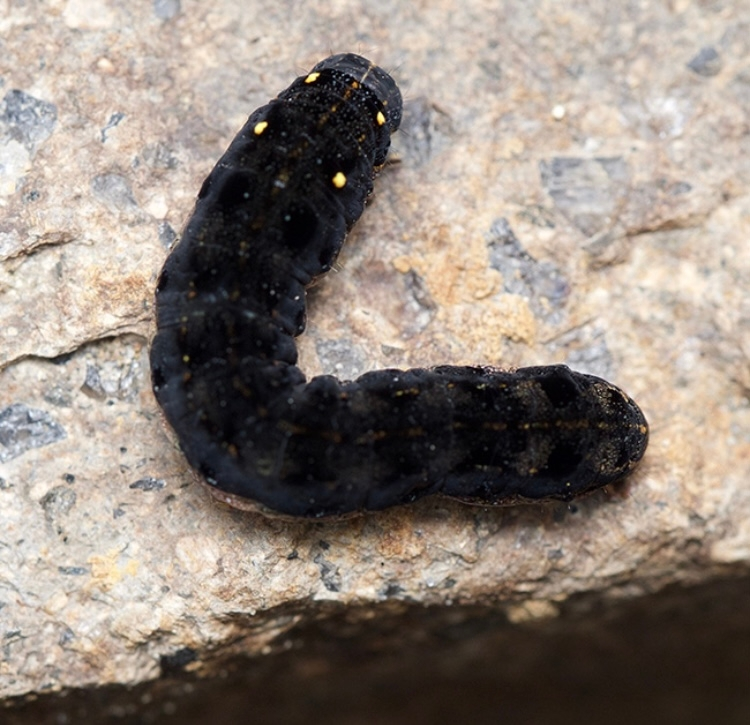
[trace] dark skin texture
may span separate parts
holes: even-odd
[[[401,121],[401,95],[388,74],[357,55],[329,57],[252,115],[204,183],[184,235],[167,260],[157,287],[157,331],[150,354],[155,395],[187,458],[217,496],[235,505],[283,515],[310,517],[337,516],[400,505],[432,493],[488,505],[551,499],[568,500],[622,478],[633,469],[645,451],[649,433],[643,413],[630,398],[610,383],[560,365],[522,369],[512,373],[485,367],[449,367],[371,372],[349,383],[324,375],[307,382],[298,366],[294,338],[305,329],[306,287],[333,265],[348,231],[362,213],[376,172],[385,161],[391,136]]]

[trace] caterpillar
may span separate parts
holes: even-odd
[[[333,266],[348,231],[361,215],[402,117],[402,96],[390,74],[356,54],[329,56],[251,116],[205,180],[182,237],[164,263],[156,288],[156,331],[150,350],[153,391],[188,461],[216,497],[231,504],[271,515],[318,518],[385,509],[435,493],[483,506],[554,499],[567,501],[628,475],[642,457],[649,439],[644,414],[626,394],[607,381],[557,365],[503,371],[490,367],[450,366],[369,372],[350,382],[323,374],[308,381],[297,365],[295,339],[306,327],[306,287]]]

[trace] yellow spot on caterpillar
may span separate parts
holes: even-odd
[[[378,111],[377,115],[376,116],[376,121],[379,126],[383,126],[386,122],[385,115],[381,112],[383,111]]]
[[[321,73],[317,72],[311,72],[305,79],[304,83],[309,84],[313,83],[317,81]]]
[[[268,121],[259,121],[255,126],[253,130],[254,134],[257,136],[261,136],[268,126]]]
[[[334,186],[338,189],[342,189],[346,185],[347,181],[345,174],[339,171],[332,178],[332,182]]]
[[[183,363],[188,364],[190,361],[190,356],[186,354],[182,356],[182,359]]]

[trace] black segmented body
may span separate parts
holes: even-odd
[[[150,352],[154,392],[189,461],[219,497],[235,504],[288,515],[319,517],[382,509],[436,492],[482,505],[553,498],[566,500],[625,476],[643,455],[647,441],[647,424],[637,405],[614,385],[559,365],[504,372],[489,368],[465,367],[376,371],[347,383],[326,375],[307,381],[298,366],[294,337],[305,329],[305,286],[333,265],[348,230],[361,214],[376,170],[384,163],[391,137],[401,121],[401,96],[390,75],[359,56],[348,54],[327,58],[250,118],[201,187],[194,213],[181,239],[164,266],[157,289],[157,332]]]

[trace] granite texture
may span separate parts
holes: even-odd
[[[376,622],[414,605],[495,612],[512,626],[567,617],[566,603],[582,595],[605,606],[652,596],[669,586],[747,579],[750,571],[750,302],[750,7],[745,3],[570,3],[472,0],[428,3],[164,2],[0,1],[0,699],[89,686],[145,684],[172,668],[210,675],[235,655],[275,656],[289,632],[349,607]],[[348,378],[384,366],[485,363],[506,367],[560,362],[611,379],[641,403],[653,430],[647,457],[627,485],[575,504],[490,510],[437,501],[336,523],[271,521],[216,505],[196,483],[164,430],[150,389],[147,359],[156,276],[206,173],[250,112],[331,51],[359,51],[393,72],[406,98],[404,126],[394,140],[394,158],[376,183],[376,193],[332,273],[310,293],[310,322],[300,344],[303,370]],[[411,616],[402,626],[420,629],[420,618]]]

